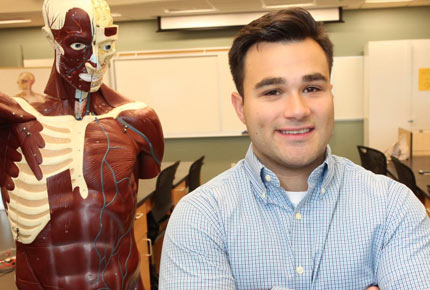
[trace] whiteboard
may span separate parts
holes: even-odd
[[[246,129],[237,117],[231,104],[231,93],[235,90],[228,66],[227,49],[222,50],[200,51],[190,53],[181,51],[157,53],[142,52],[132,56],[127,56],[120,55],[112,60],[111,68],[114,89],[126,97],[143,102],[154,108],[160,119],[165,137],[189,137],[239,135]]]
[[[201,49],[187,50],[122,52],[111,61],[111,76],[113,88],[126,97],[146,103],[156,111],[161,121],[165,137],[233,136],[241,134],[246,128],[237,117],[231,102],[231,93],[236,90],[230,72],[228,62],[228,49]],[[363,57],[359,56],[351,57],[335,57],[333,66],[332,77],[335,112],[335,120],[352,120],[363,119]]]

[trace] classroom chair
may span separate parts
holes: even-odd
[[[198,159],[191,164],[187,178],[188,188],[189,188],[188,192],[190,192],[200,186],[201,182],[201,170],[205,156],[203,155]]]
[[[395,178],[393,174],[387,170],[387,162],[385,154],[375,149],[365,146],[357,145],[357,147],[360,157],[362,167],[373,172],[372,173],[386,175]]]
[[[177,169],[179,165],[180,161],[176,161],[175,163],[164,169],[160,173],[157,178],[156,188],[151,198],[154,204],[154,208],[147,214],[147,224],[148,228],[147,237],[151,240],[153,252],[152,252],[150,269],[151,273],[151,285],[152,289],[158,289],[158,279],[159,265],[161,256],[161,252],[165,229],[173,207],[172,196],[173,183]]]
[[[419,200],[424,204],[426,194],[416,185],[416,181],[414,173],[411,168],[403,163],[397,158],[391,155],[391,159],[396,169],[398,178],[398,181],[402,183],[412,190]]]

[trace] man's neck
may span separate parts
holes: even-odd
[[[287,167],[283,164],[272,164],[272,167],[267,166],[278,178],[282,187],[288,191],[307,191],[308,187],[308,179],[311,174],[314,170],[316,168],[324,162],[325,158],[325,152],[324,154],[309,164],[301,167],[295,168],[291,167]],[[258,159],[264,164],[260,158]]]
[[[304,172],[301,170],[297,170],[296,172],[292,172],[288,174],[279,173],[275,173],[277,176],[280,182],[281,187],[282,187],[287,191],[292,191],[296,192],[301,191],[307,191],[308,187],[308,179],[312,171],[310,172]]]

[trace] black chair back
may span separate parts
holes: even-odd
[[[412,190],[419,200],[424,203],[424,195],[421,191],[416,184],[416,181],[414,173],[411,168],[403,163],[397,158],[391,155],[391,159],[396,169],[398,178],[398,181],[402,183]]]
[[[160,173],[157,179],[156,185],[156,189],[151,199],[154,201],[154,207],[151,211],[151,213],[156,222],[160,222],[169,212],[173,206],[172,197],[173,180],[174,180],[177,168],[180,162],[181,161],[176,161],[175,163],[164,169]]]
[[[203,164],[203,159],[204,161],[205,156],[201,156],[200,158],[193,162],[191,166],[190,167],[188,177],[188,182],[189,192],[193,191],[195,189],[200,186],[200,182],[201,168]]]
[[[361,163],[364,168],[373,172],[373,173],[378,174],[387,175],[387,161],[385,155],[381,152],[375,149],[359,145],[357,147],[359,152]]]

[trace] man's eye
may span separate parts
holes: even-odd
[[[276,95],[280,95],[281,93],[281,91],[277,89],[272,89],[274,90],[271,90],[264,92],[264,95],[271,96]]]
[[[307,86],[304,90],[305,93],[317,92],[320,91],[320,88],[312,86],[308,87]]]
[[[69,46],[74,50],[78,50],[76,51],[82,50],[87,47],[86,46],[86,45],[82,43],[74,43]]]

